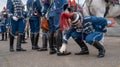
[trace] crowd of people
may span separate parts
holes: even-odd
[[[100,58],[105,56],[105,49],[103,45],[100,41],[103,39],[104,35],[104,34],[107,30],[106,28],[108,25],[107,21],[105,18],[92,16],[83,16],[83,12],[82,9],[79,4],[76,3],[75,0],[27,0],[26,7],[27,5],[27,9],[25,12],[25,6],[22,1],[23,0],[7,0],[6,10],[5,8],[4,8],[1,14],[1,18],[5,18],[4,19],[0,19],[0,24],[2,31],[2,37],[1,41],[5,40],[7,41],[8,36],[9,36],[9,46],[10,46],[9,50],[10,52],[14,52],[15,51],[14,44],[14,40],[15,36],[17,36],[17,40],[16,51],[25,51],[27,50],[21,47],[21,43],[26,43],[25,39],[26,27],[28,28],[29,25],[31,45],[31,47],[32,50],[43,51],[48,51],[48,44],[49,46],[49,54],[56,54],[56,52],[58,56],[62,56],[69,55],[72,53],[66,51],[67,48],[66,48],[68,41],[68,40],[71,36],[80,47],[81,48],[79,53],[75,53],[75,55],[85,55],[90,53],[86,44],[87,43],[94,46],[94,47],[98,49],[98,57]],[[41,23],[41,19],[44,17],[46,17],[48,21],[49,29],[48,31],[44,30],[45,29],[40,29]],[[60,30],[64,32],[62,37],[63,37],[61,46],[58,47],[57,42],[59,37],[55,35],[58,30]],[[39,41],[40,30],[42,30],[42,47],[39,47],[38,43]],[[10,34],[8,35],[6,34]]]

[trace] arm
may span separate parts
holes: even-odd
[[[42,8],[40,0],[36,0],[36,6],[38,10],[38,12],[41,16],[41,12]]]
[[[68,42],[68,40],[71,36],[73,31],[74,32],[75,31],[74,28],[72,28],[68,30],[63,37],[63,41],[62,46],[60,49],[61,54],[62,53],[66,51],[66,46]]]
[[[6,4],[7,8],[7,11],[10,16],[13,15],[13,5],[12,0],[7,0],[7,6]]]

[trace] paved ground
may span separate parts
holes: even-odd
[[[67,50],[72,52],[72,54],[68,56],[62,56],[60,57],[55,54],[56,55],[49,55],[49,52],[48,51],[44,52],[39,52],[31,50],[30,40],[29,39],[26,41],[30,43],[24,44],[21,45],[26,49],[28,50],[25,52],[9,52],[9,47],[8,43],[10,42],[6,41],[2,41],[2,43],[0,40],[0,67],[120,67],[120,37],[105,37],[105,40],[104,45],[106,49],[106,56],[103,58],[97,58],[96,56],[98,52],[97,51],[94,47],[88,45],[90,52],[90,54],[89,55],[79,56],[74,55],[74,53],[79,51],[79,48],[77,44],[71,39],[70,40],[68,48],[69,49]],[[39,46],[41,46],[40,40],[39,42]]]
[[[118,37],[119,36],[120,38],[120,25],[116,23],[112,26],[114,27],[109,27],[107,32],[106,35],[109,36],[114,36]]]
[[[77,44],[71,39],[70,39],[68,47],[68,51],[72,52],[72,54],[68,56],[62,56],[60,57],[55,54],[56,55],[49,55],[49,52],[48,51],[44,52],[40,52],[31,50],[31,48],[30,39],[27,40],[28,43],[26,44],[22,44],[22,48],[23,47],[28,50],[25,52],[9,52],[9,42],[7,41],[0,41],[0,67],[120,67],[120,26],[116,24],[115,27],[109,28],[108,27],[108,32],[106,33],[105,42],[104,40],[104,45],[106,49],[106,56],[103,58],[98,58],[96,57],[98,53],[97,49],[96,49],[93,47],[89,45],[88,45],[90,53],[89,55],[79,56],[74,55],[74,53],[79,51],[79,48]],[[41,37],[39,41],[39,46],[41,46]],[[16,43],[17,42],[13,43],[16,44]],[[1,39],[1,35],[0,37]]]

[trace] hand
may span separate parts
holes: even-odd
[[[62,53],[66,51],[66,45],[68,45],[63,43],[61,48],[60,49],[61,54]]]
[[[12,20],[18,21],[18,18],[15,16],[11,17],[14,19]]]

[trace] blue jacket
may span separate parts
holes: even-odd
[[[47,16],[54,16],[56,14],[61,14],[62,10],[63,12],[62,6],[67,3],[67,0],[55,0],[51,3],[50,8],[49,15]]]
[[[10,15],[11,13],[11,16],[17,16],[18,18],[21,17],[19,18],[23,17],[24,6],[22,1],[20,0],[7,0],[7,10]]]

